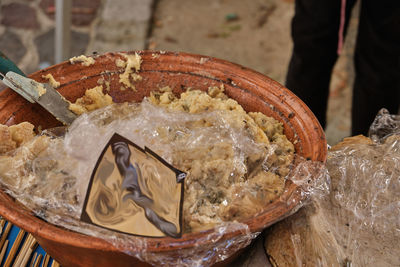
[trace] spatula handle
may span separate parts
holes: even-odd
[[[21,75],[26,76],[16,65],[14,62],[9,59],[0,51],[0,72],[5,75],[6,75],[7,72],[11,71],[17,73]],[[2,80],[3,79],[0,75],[0,79]]]

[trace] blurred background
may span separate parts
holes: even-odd
[[[70,11],[70,24],[62,30],[70,34],[70,40],[58,45],[64,46],[64,59],[82,54],[104,53],[110,51],[122,51],[147,49],[173,51],[181,51],[217,57],[237,63],[262,73],[284,84],[288,64],[291,54],[292,44],[290,30],[291,20],[294,14],[294,0],[118,0],[74,0],[63,11]],[[0,46],[2,51],[27,74],[56,63],[55,56],[56,24],[59,30],[61,25],[56,20],[56,2],[52,0],[0,0]],[[350,133],[350,120],[351,90],[354,76],[352,59],[358,20],[358,8],[355,8],[350,24],[343,51],[334,69],[330,93],[326,133],[329,144],[335,144]]]

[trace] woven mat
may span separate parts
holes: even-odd
[[[4,219],[0,218],[0,266],[14,266],[18,267],[27,266],[40,267],[38,266],[47,267],[56,267],[60,266],[57,262],[48,255],[40,246],[32,235],[17,227]]]

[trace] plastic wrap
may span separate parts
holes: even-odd
[[[328,190],[311,192],[312,201],[295,215],[272,227],[266,239],[266,250],[274,266],[400,266],[400,260],[400,164],[400,147],[399,116],[389,114],[383,110],[378,115],[370,129],[371,138],[359,136],[349,138],[328,150],[328,157],[326,165],[329,172],[331,182]]]
[[[172,103],[177,110],[169,110],[153,104],[146,99],[140,104],[116,104],[82,115],[68,128],[58,128],[46,130],[22,146],[0,157],[0,171],[2,184],[6,186],[8,192],[40,217],[53,224],[85,234],[102,238],[128,254],[154,265],[207,266],[222,261],[250,243],[259,233],[250,231],[248,225],[240,222],[255,216],[282,194],[288,179],[298,185],[297,191],[286,200],[289,207],[294,202],[293,213],[306,203],[310,197],[321,197],[329,190],[330,181],[323,163],[293,157],[294,146],[282,135],[282,125],[275,120],[256,113],[248,114],[234,101],[218,94],[219,99],[212,99],[198,91],[192,91],[183,101]],[[183,233],[199,233],[194,246],[170,250],[160,250],[156,252],[148,247],[153,239],[120,233],[80,221],[91,175],[104,148],[115,133],[127,138],[140,147],[149,147],[166,161],[179,169],[190,173],[190,179],[185,179],[185,198],[183,204]],[[127,212],[123,203],[113,198],[113,192],[101,204],[110,220],[117,219],[113,215],[115,210]],[[158,96],[161,101],[170,100],[169,92]],[[194,104],[187,107],[187,103]]]
[[[293,165],[293,146],[274,133],[273,129],[269,128],[271,139],[264,142],[254,142],[254,133],[247,127],[242,127],[243,120],[232,117],[228,111],[216,110],[193,114],[177,111],[167,111],[144,100],[141,104],[131,104],[113,105],[82,115],[76,119],[69,129],[61,128],[47,130],[23,146],[2,157],[0,163],[1,178],[9,193],[48,222],[85,234],[103,238],[125,252],[153,265],[207,266],[227,258],[237,251],[247,246],[259,233],[252,233],[247,225],[239,222],[255,215],[282,193],[286,179],[291,179],[300,186],[304,200],[320,191],[325,191],[329,183],[326,179],[326,172],[322,164],[299,159],[288,176],[288,172]],[[213,229],[204,235],[200,235],[192,248],[161,252],[153,252],[147,249],[149,238],[129,235],[106,229],[82,222],[80,218],[90,176],[102,151],[115,132],[131,140],[141,147],[149,147],[169,163],[185,169],[185,161],[191,162],[191,174],[195,177],[196,169],[192,163],[198,160],[198,169],[203,173],[211,172],[220,175],[219,179],[194,182],[197,178],[185,184],[187,194],[183,206],[190,216],[185,219],[184,232],[194,232]],[[206,190],[201,188],[206,183],[213,183]],[[301,201],[293,211],[302,206],[305,202]],[[14,168],[6,168],[10,164],[14,164]],[[320,176],[325,179],[313,179]],[[206,215],[211,213],[210,220]]]
[[[383,143],[382,142],[387,138],[392,135],[399,135],[400,133],[400,115],[389,114],[389,110],[382,108],[378,113],[369,130],[368,134],[371,139],[375,142]]]

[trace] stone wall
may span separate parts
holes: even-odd
[[[72,21],[71,32],[70,57],[82,54],[89,54],[96,52],[131,50],[144,48],[147,36],[153,1],[149,0],[73,0],[71,14]],[[25,73],[31,73],[43,67],[54,64],[55,0],[1,0],[0,5],[0,43],[1,51],[17,64]]]

